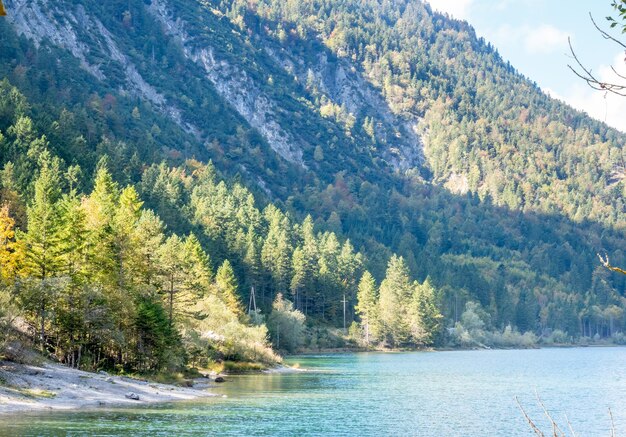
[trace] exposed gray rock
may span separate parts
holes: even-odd
[[[378,89],[373,86],[349,60],[341,58],[331,61],[326,53],[319,53],[314,63],[284,48],[274,47],[269,41],[264,46],[266,53],[287,72],[301,82],[307,83],[312,80],[317,89],[331,102],[346,109],[349,113],[358,118],[371,117],[375,123],[375,135],[380,144],[388,145],[382,150],[383,158],[400,171],[420,166],[424,161],[422,139],[416,130],[420,120],[418,117],[393,110]]]
[[[25,36],[39,46],[47,41],[56,46],[68,50],[77,58],[84,69],[100,80],[107,79],[100,65],[93,64],[89,60],[93,50],[81,39],[80,34],[87,34],[93,42],[96,51],[100,52],[102,58],[119,63],[123,67],[128,90],[121,90],[139,96],[151,102],[157,108],[172,119],[186,131],[197,135],[198,129],[182,121],[180,110],[168,103],[162,94],[161,94],[141,76],[133,62],[125,55],[116,43],[113,36],[98,18],[88,14],[82,5],[78,5],[74,11],[64,8],[62,12],[51,2],[47,0],[8,0],[7,5],[13,12],[9,18],[18,33]]]
[[[295,138],[276,121],[274,115],[277,111],[274,103],[245,72],[231,65],[225,59],[218,59],[211,47],[196,48],[190,43],[191,39],[185,29],[185,22],[174,17],[169,10],[165,1],[161,0],[153,0],[148,9],[156,19],[160,21],[168,34],[178,40],[182,46],[185,56],[203,68],[207,77],[213,84],[220,95],[233,106],[236,111],[253,127],[262,134],[272,149],[283,158],[288,161],[306,168],[302,158],[302,150]]]

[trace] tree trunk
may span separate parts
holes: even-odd
[[[170,328],[172,326],[173,318],[173,306],[174,286],[174,281],[172,276],[170,280],[169,302],[169,324]]]
[[[45,304],[45,300],[42,300],[40,308],[40,340],[41,352],[44,353],[45,351],[45,309],[46,305]]]

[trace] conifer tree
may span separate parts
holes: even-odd
[[[425,279],[424,283],[420,284],[416,281],[414,284],[414,292],[412,306],[412,327],[413,338],[416,343],[429,345],[434,342],[441,328],[441,324],[443,317],[437,307],[435,289],[432,285],[429,278]]]
[[[184,247],[183,243],[177,235],[171,235],[159,249],[159,254],[158,263],[161,275],[162,286],[161,290],[166,297],[166,307],[170,326],[173,325],[174,314],[176,301],[185,300],[185,297],[180,296],[183,291],[184,271],[184,267],[185,261],[183,257],[184,253]]]
[[[268,206],[265,211],[265,216],[269,224],[267,236],[264,242],[261,255],[263,265],[270,273],[273,281],[272,288],[275,290],[285,291],[289,285],[289,279],[291,271],[291,256],[292,250],[289,233],[290,229],[289,219],[274,206]]]
[[[350,304],[350,308],[354,306],[355,301],[358,288],[358,278],[362,268],[362,260],[361,256],[354,253],[354,250],[350,240],[346,240],[342,246],[341,251],[338,257],[338,272],[341,283],[343,287],[345,296]]]
[[[395,255],[389,261],[385,279],[381,283],[379,295],[379,311],[382,333],[386,340],[393,346],[401,345],[407,342],[410,338],[409,316],[408,311],[410,304],[413,289],[409,279],[408,270],[402,257]]]
[[[292,294],[296,309],[298,306],[299,298],[302,299],[301,294],[304,292],[307,280],[309,276],[303,251],[301,247],[296,247],[292,256],[292,277],[290,287]]]
[[[87,246],[91,278],[103,284],[118,286],[119,282],[118,254],[116,254],[116,240],[114,230],[114,219],[118,207],[119,197],[119,189],[106,167],[106,161],[101,160],[95,178],[93,191],[84,203],[87,219],[88,237]]]
[[[318,260],[319,268],[318,272],[320,287],[319,299],[322,306],[321,309],[323,318],[329,317],[332,318],[337,315],[343,296],[343,291],[342,282],[339,274],[338,257],[340,248],[339,243],[334,233],[325,233],[320,240],[319,245],[319,256]]]
[[[86,223],[86,215],[76,191],[72,190],[69,194],[63,195],[59,203],[60,221],[60,238],[62,250],[62,258],[63,264],[62,269],[63,273],[69,276],[76,284],[82,280],[78,276],[84,276],[86,241],[87,234]]]
[[[201,298],[204,294],[208,292],[211,285],[212,275],[211,262],[209,257],[203,249],[197,237],[192,232],[185,240],[183,246],[183,253],[184,273],[183,284],[185,291],[189,293],[189,298]]]
[[[263,269],[261,263],[259,246],[260,248],[260,239],[256,234],[253,227],[250,226],[246,235],[246,244],[245,252],[243,256],[243,263],[246,274],[245,275],[247,282],[247,288],[249,289],[254,286],[258,289],[262,284],[262,277]]]
[[[62,356],[64,361],[71,367],[79,367],[82,353],[82,346],[88,334],[86,327],[86,315],[90,310],[86,290],[88,282],[85,272],[86,264],[85,254],[86,242],[86,216],[75,190],[71,189],[69,194],[65,194],[60,201],[60,209],[61,221],[60,238],[62,250],[62,273],[67,279],[67,284],[57,296],[55,319],[57,342],[57,355]]]
[[[219,295],[233,313],[239,316],[243,315],[242,305],[238,293],[238,283],[231,265],[229,261],[225,260],[219,268],[216,275],[215,282]]]
[[[134,187],[128,186],[121,192],[118,203],[112,223],[114,238],[114,245],[117,258],[118,270],[118,283],[120,288],[133,287],[138,277],[136,270],[138,266],[137,259],[140,243],[136,234],[137,224],[141,216],[141,211],[143,204],[138,195]]]
[[[377,290],[375,280],[369,271],[365,271],[359,283],[358,290],[356,312],[359,316],[361,321],[361,326],[364,330],[365,342],[369,347],[370,341],[377,339],[378,329],[378,305]]]
[[[318,256],[317,249],[317,243],[315,238],[313,220],[309,214],[300,226],[294,226],[294,234],[299,242],[299,244],[294,250],[292,256],[292,277],[290,287],[293,297],[295,309],[301,309],[305,307],[310,295],[314,292],[316,287],[315,280],[317,273]]]
[[[159,253],[159,249],[165,238],[163,233],[164,225],[160,218],[151,210],[143,209],[134,232],[134,237],[137,242],[137,249],[136,260],[134,268],[135,273],[138,277],[138,282],[144,286],[149,288],[154,287],[159,287],[159,274],[158,269]]]
[[[62,268],[62,253],[60,233],[61,227],[61,219],[59,207],[59,200],[61,196],[59,160],[50,157],[49,152],[44,152],[40,158],[41,166],[40,174],[35,183],[35,191],[33,200],[27,211],[28,223],[28,231],[24,238],[26,251],[25,274],[34,279],[27,287],[22,296],[24,305],[38,318],[40,347],[44,348],[46,336],[45,332],[47,316],[55,302],[53,295],[58,290],[53,280],[60,272]]]

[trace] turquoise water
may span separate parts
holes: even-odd
[[[319,435],[392,436],[418,435],[435,436],[533,436],[514,399],[516,395],[531,417],[549,433],[550,428],[535,397],[535,390],[555,418],[569,434],[566,415],[578,436],[610,436],[611,423],[607,409],[612,408],[617,436],[626,435],[626,348],[575,348],[562,349],[430,352],[408,353],[368,353],[296,357],[287,361],[309,371],[287,374],[253,375],[232,377],[213,392],[228,397],[131,409],[100,410],[71,413],[31,414],[0,418],[0,435],[108,435],[158,436],[217,435],[280,435],[315,436]]]

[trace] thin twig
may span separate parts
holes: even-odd
[[[623,75],[618,72],[617,71],[614,66],[611,66],[611,68],[615,75],[623,79],[626,79],[626,76]]]
[[[608,409],[611,422],[611,426],[610,437],[616,437],[615,426],[613,415],[610,406]]]
[[[572,435],[572,437],[577,437],[575,432],[569,419],[566,414],[566,416],[565,416],[568,426],[568,427]]]
[[[605,39],[613,41],[621,46],[626,49],[626,44],[623,43],[599,27],[596,23],[590,11],[589,15],[592,22],[595,27],[601,34]]]
[[[536,435],[540,437],[545,437],[545,436],[541,430],[539,429],[528,415],[522,406],[517,397],[518,396],[515,396],[515,400],[518,406],[529,424],[531,428]]]
[[[577,68],[574,67],[568,64],[568,68],[577,76],[586,82],[592,89],[601,91],[610,92],[617,95],[626,97],[626,84],[613,83],[601,80],[594,75],[591,70],[585,67],[578,57],[572,46],[571,40],[568,36],[568,44],[573,58],[577,64]],[[605,39],[613,41],[626,49],[626,45],[600,28],[595,21],[590,13],[590,18],[594,26]],[[626,76],[617,72],[618,71],[611,65],[611,69],[618,78],[626,80]]]
[[[556,437],[566,437],[562,430],[561,430],[548,411],[542,401],[537,391],[535,389],[535,394],[538,402],[542,409],[543,409],[544,413],[551,423],[553,428],[553,436]]]

